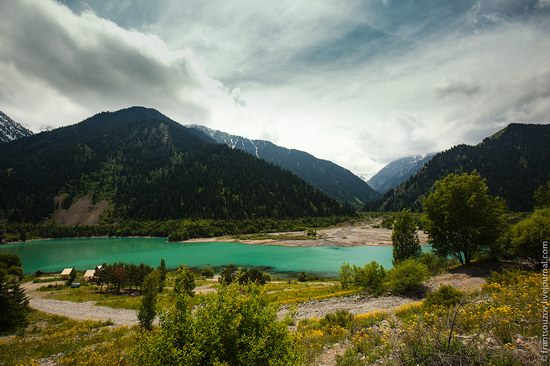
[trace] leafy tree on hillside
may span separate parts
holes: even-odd
[[[394,264],[410,258],[416,258],[420,256],[421,252],[420,242],[418,237],[416,224],[413,216],[409,210],[403,210],[397,214],[394,221],[392,234],[393,250],[393,262]]]
[[[433,190],[423,201],[424,209],[427,215],[427,227],[430,240],[436,253],[443,256],[453,255],[462,263],[469,264],[474,254],[495,245],[501,233],[501,227],[505,205],[501,199],[489,195],[487,184],[477,172],[460,174],[450,174],[441,180],[436,182]]]

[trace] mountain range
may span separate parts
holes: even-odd
[[[533,208],[533,193],[538,186],[546,183],[550,177],[550,125],[524,124],[517,124],[513,123],[474,146],[466,145],[459,145],[435,155],[413,176],[397,187],[387,192],[380,201],[379,209],[384,211],[397,210],[405,208],[421,209],[421,201],[436,181],[451,173],[458,173],[476,171],[485,178],[491,194],[499,196],[504,199],[511,210],[518,211],[527,211]]]
[[[211,129],[204,126],[192,125],[192,127],[206,134],[219,143],[225,144],[231,148],[244,151],[251,155],[276,165],[295,174],[310,184],[336,200],[359,207],[366,203],[377,199],[382,196],[374,190],[364,181],[348,170],[330,161],[317,158],[309,153],[303,151],[285,148],[264,140],[254,140]]]
[[[425,155],[415,155],[406,157],[393,161],[388,164],[372,177],[367,182],[373,189],[382,194],[396,187],[418,172],[436,153],[430,153]]]
[[[134,107],[114,112],[103,112],[76,124],[37,134],[5,144],[0,151],[0,216],[13,221],[38,222],[55,217],[55,212],[82,207],[80,211],[112,220],[124,219],[214,218],[225,219],[240,219],[260,217],[283,218],[336,215],[352,213],[351,208],[331,198],[290,172],[242,151],[220,144],[197,129],[185,127],[153,109]]]
[[[5,114],[0,111],[0,144],[3,143],[12,141],[22,137],[29,136],[33,134],[33,132],[23,126],[19,123],[15,121]]]

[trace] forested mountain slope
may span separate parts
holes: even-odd
[[[410,177],[415,174],[436,154],[433,153],[423,155],[415,155],[402,158],[389,163],[370,179],[367,182],[370,186],[378,192],[383,194],[395,187],[404,182]]]
[[[225,144],[234,149],[238,149],[290,171],[303,179],[329,196],[341,202],[359,206],[365,203],[380,198],[380,194],[372,189],[368,184],[348,170],[330,161],[319,159],[312,155],[303,151],[285,148],[264,140],[254,140],[211,129],[203,126],[193,125],[191,127],[203,132],[218,142]]]
[[[538,186],[547,182],[550,176],[550,125],[522,124],[510,124],[504,129],[485,139],[477,146],[459,145],[437,154],[415,175],[399,186],[385,194],[381,202],[380,210],[397,210],[407,207],[421,209],[421,199],[433,185],[435,181],[442,178],[450,173],[478,171],[487,181],[491,193],[503,198],[510,209],[518,211],[527,211],[533,208],[533,193]]]
[[[100,113],[77,124],[42,133],[9,143],[0,152],[0,215],[14,221],[40,221],[49,217],[57,207],[68,207],[79,197],[91,197],[93,202],[104,200],[110,202],[109,216],[114,219],[221,218],[225,219],[263,217],[283,218],[309,216],[322,216],[349,213],[350,209],[332,199],[292,174],[264,161],[216,142],[197,130],[185,127],[152,109],[134,107],[114,112]]]

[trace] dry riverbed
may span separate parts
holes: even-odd
[[[340,226],[317,230],[317,237],[314,239],[290,240],[283,237],[292,235],[297,236],[304,235],[304,232],[293,232],[271,233],[268,235],[275,236],[279,235],[283,239],[247,240],[242,240],[231,237],[223,237],[192,239],[185,242],[203,242],[230,241],[239,242],[247,244],[266,245],[297,246],[359,246],[368,245],[373,246],[392,245],[391,235],[392,231],[388,229],[380,228],[376,228],[367,223],[358,223],[354,225]],[[418,234],[421,244],[426,244],[428,240],[427,234],[419,230]]]

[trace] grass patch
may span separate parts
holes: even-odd
[[[29,325],[22,334],[0,338],[0,356],[1,364],[6,366],[15,365],[30,365],[37,364],[38,360],[55,356],[56,364],[63,365],[76,364],[80,365],[89,364],[118,364],[115,360],[123,358],[126,351],[131,344],[130,338],[136,329],[125,327],[113,327],[104,322],[80,321],[71,320],[63,317],[50,315],[33,310],[29,316]],[[109,347],[116,344],[109,353],[97,353],[92,354],[83,350]],[[75,357],[85,357],[89,355],[87,363],[68,362]],[[107,362],[111,360],[116,362]]]

